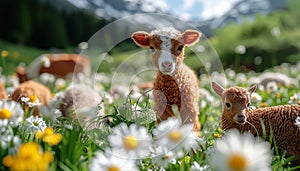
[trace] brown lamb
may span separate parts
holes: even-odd
[[[70,74],[75,74],[82,73],[87,76],[89,76],[91,71],[90,61],[88,57],[84,55],[80,54],[68,54],[61,53],[57,54],[45,54],[41,55],[38,57],[32,62],[31,62],[27,68],[18,66],[16,69],[17,74],[21,83],[28,80],[36,78],[38,78],[40,74],[44,73],[48,73],[53,75],[57,77],[62,77],[64,78]],[[44,58],[48,59],[50,65],[48,66],[44,66],[43,64],[43,60]]]
[[[286,153],[287,156],[296,156],[295,163],[300,165],[300,130],[297,125],[295,125],[296,118],[300,115],[300,105],[283,105],[271,107],[258,108],[254,109],[250,109],[249,106],[251,102],[251,95],[256,89],[258,85],[254,85],[247,89],[239,87],[232,87],[225,89],[221,86],[214,82],[212,82],[212,87],[217,94],[222,98],[222,106],[221,128],[224,130],[235,128],[242,132],[246,131],[250,131],[253,135],[266,136],[266,140],[269,140],[271,131],[272,131],[276,144],[281,151]],[[265,133],[263,132],[265,127]]]
[[[171,27],[167,27],[154,30],[150,33],[143,31],[138,31],[132,34],[132,38],[137,45],[144,48],[149,48],[152,56],[153,64],[157,67],[157,72],[153,87],[154,105],[154,111],[155,111],[158,123],[162,120],[166,120],[167,118],[175,116],[172,110],[173,105],[177,106],[183,123],[194,123],[194,131],[199,132],[200,128],[200,125],[198,117],[199,113],[199,85],[197,77],[191,69],[183,63],[184,57],[184,46],[190,46],[198,42],[201,35],[201,33],[195,30],[187,30],[183,33]]]
[[[22,97],[29,97],[33,95],[37,96],[41,105],[46,105],[50,102],[51,98],[51,93],[50,89],[42,84],[39,83],[32,80],[30,80],[19,84],[19,85],[14,91],[11,96],[12,100],[22,103],[21,100]],[[36,108],[33,113],[34,115],[38,115],[38,108]],[[24,105],[24,109],[26,109],[28,107]]]

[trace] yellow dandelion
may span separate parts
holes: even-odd
[[[261,107],[267,107],[268,106],[266,102],[262,102],[261,105]]]
[[[49,127],[48,127],[46,128],[45,128],[44,132],[43,132],[39,130],[35,132],[35,138],[38,139],[44,139],[42,140],[50,146],[53,146],[58,144],[62,139],[62,135],[58,133],[54,133],[54,132],[53,128]]]
[[[6,57],[7,57],[9,53],[8,52],[7,50],[2,50],[1,52],[1,56],[5,58]]]
[[[214,133],[214,138],[220,138],[220,134],[218,133]]]
[[[22,144],[21,144],[18,150],[16,155],[14,156],[9,155],[4,157],[2,161],[3,165],[10,168],[10,170],[30,170],[43,171],[48,170],[48,166],[54,159],[53,155],[52,153],[47,151],[48,152],[43,153],[43,152],[38,144],[34,142],[30,142]]]

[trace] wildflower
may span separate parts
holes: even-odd
[[[0,144],[1,148],[0,149],[5,149],[9,147],[10,143],[13,138],[14,134],[12,129],[11,127],[7,125],[6,127],[0,127],[0,137],[1,141]]]
[[[8,152],[10,154],[16,154],[18,149],[19,148],[21,144],[21,140],[19,136],[13,136],[10,142],[10,146],[11,145]]]
[[[246,50],[246,47],[243,45],[238,45],[235,49],[235,53],[243,55],[241,54],[245,54]]]
[[[2,50],[1,53],[2,58],[3,57],[7,57],[8,55],[8,51],[6,50]]]
[[[59,78],[55,81],[55,85],[56,89],[60,90],[61,89],[66,86],[66,81],[64,79],[60,78]]]
[[[277,86],[276,82],[272,81],[270,82],[268,82],[266,86],[266,91],[270,93],[273,92],[277,91],[278,89],[278,84]]]
[[[19,124],[22,120],[24,115],[24,112],[20,104],[14,101],[0,101],[0,120],[5,120],[7,119],[9,124],[11,124],[15,126]]]
[[[287,102],[290,104],[296,104],[300,105],[300,94],[296,94],[296,93],[292,96],[291,96],[289,101]]]
[[[42,103],[40,103],[38,97],[36,95],[32,95],[28,97],[21,97],[21,101],[28,105],[30,108],[37,106],[38,106]]]
[[[263,99],[262,98],[258,93],[254,92],[251,94],[251,100],[254,102],[259,102]]]
[[[298,115],[295,121],[295,125],[299,128],[300,128],[300,117]]]
[[[193,130],[193,125],[191,124],[184,124],[183,126],[181,120],[174,117],[172,117],[167,120],[160,123],[153,131],[154,136],[157,138],[156,144],[159,146],[160,145],[165,147],[169,150],[174,150],[180,153],[181,150],[183,149],[187,151],[198,148],[197,138],[198,140],[198,138],[196,134]]]
[[[121,153],[127,154],[125,155],[132,158],[142,158],[146,157],[150,154],[149,149],[152,139],[150,135],[148,133],[146,128],[141,126],[142,127],[137,127],[137,125],[133,124],[128,127],[125,123],[120,124],[114,128],[112,133],[108,138],[112,148],[115,148],[120,150],[120,154]]]
[[[210,154],[210,161],[211,167],[216,170],[231,171],[244,171],[265,170],[271,170],[272,156],[269,143],[262,140],[258,137],[255,138],[251,133],[247,132],[243,134],[239,134],[238,130],[234,129],[227,132],[226,131],[224,136],[216,141],[214,146]]]
[[[44,131],[39,130],[37,131],[36,131],[35,135],[36,139],[40,139],[43,138],[43,141],[47,143],[49,146],[53,146],[58,144],[61,140],[62,139],[62,135],[58,133],[54,133],[54,132],[53,128],[49,127],[48,127],[44,129]]]
[[[43,171],[48,170],[48,164],[52,162],[54,158],[52,153],[48,151],[44,152],[42,151],[40,146],[36,143],[32,142],[28,142],[28,143],[21,144],[18,150],[16,155],[8,155],[4,157],[2,161],[3,165],[10,168],[10,170],[32,170]]]
[[[261,105],[261,107],[267,107],[269,105],[265,102],[262,102]]]
[[[54,83],[55,79],[55,76],[52,74],[46,73],[42,73],[39,78],[40,81],[45,84]]]
[[[29,133],[33,133],[38,130],[45,131],[43,130],[47,127],[45,121],[41,118],[37,116],[30,116],[30,117],[26,119],[24,124],[26,131],[31,132]]]
[[[124,158],[119,157],[115,155],[111,155],[113,154],[109,152],[104,153],[100,152],[96,152],[96,156],[92,159],[91,164],[89,170],[92,171],[133,171],[137,171],[138,169],[135,164],[135,160],[131,160]]]
[[[194,161],[192,165],[190,170],[193,171],[202,171],[210,169],[209,168],[209,166],[208,165],[200,166],[198,162]]]
[[[48,57],[46,56],[42,56],[41,59],[41,63],[43,67],[49,68],[51,64],[51,63]]]
[[[151,157],[152,161],[152,165],[153,164],[157,166],[161,166],[159,167],[165,168],[167,167],[169,163],[175,164],[176,163],[176,159],[178,156],[173,152],[175,151],[171,151],[164,147],[160,146],[157,147],[151,150],[152,152]]]

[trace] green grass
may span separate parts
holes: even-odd
[[[150,117],[153,114],[151,110],[153,103],[148,97],[149,94],[145,93],[139,99],[130,95],[117,99],[111,104],[104,102],[106,116],[102,118],[98,118],[97,122],[104,123],[105,127],[91,131],[84,130],[78,122],[74,121],[69,118],[61,117],[54,121],[49,122],[47,125],[53,127],[55,131],[63,136],[62,140],[58,145],[50,146],[42,141],[38,141],[34,138],[34,134],[26,133],[21,132],[19,127],[14,127],[13,133],[21,138],[22,142],[34,141],[41,145],[43,151],[51,151],[54,156],[54,161],[49,165],[49,170],[63,170],[67,171],[70,170],[87,171],[94,156],[96,151],[104,151],[109,145],[107,138],[111,133],[112,128],[123,122],[129,125],[134,123],[138,125],[143,126],[150,132],[156,127],[154,119]],[[220,118],[221,112],[220,99],[213,93],[211,89],[209,76],[202,75],[200,83],[203,88],[210,92],[213,102],[209,101],[208,97],[202,97],[201,101],[206,103],[201,107],[200,111],[199,120],[202,128],[201,132],[204,142],[198,150],[194,153],[187,153],[173,164],[169,164],[165,169],[167,170],[188,171],[195,160],[202,166],[206,166],[208,162],[207,154],[212,147],[217,139],[218,135],[222,135],[222,131],[220,128]],[[37,56],[46,52],[42,50],[15,45],[3,42],[0,42],[1,51],[6,50],[10,54],[1,61],[1,66],[6,69],[3,75],[5,77],[14,72],[14,68],[19,62],[23,62],[27,64]],[[300,93],[299,87],[281,85],[276,92],[268,92],[264,90],[255,91],[262,97],[262,101],[252,102],[253,106],[260,107],[264,102],[268,106],[274,106],[288,103],[290,97],[296,93]],[[283,153],[279,152],[273,139],[268,140],[274,146],[272,168],[274,170],[298,170],[300,166],[292,166],[292,158],[285,157]],[[112,53],[113,62],[106,61],[102,63],[99,68],[104,72],[112,72],[111,68],[115,68],[129,58],[134,57],[132,54],[138,53],[140,49],[121,53]],[[235,73],[243,76],[244,80],[240,80],[238,76],[230,76],[228,69],[225,73],[227,80],[238,86],[248,87],[250,84],[249,80],[260,75],[262,73]],[[295,65],[283,65],[279,67],[270,68],[269,70],[284,73],[293,78],[297,78],[300,73],[300,67]],[[188,57],[186,59],[186,63],[193,68],[201,67],[201,61],[189,50],[187,50]],[[146,171],[150,169],[159,169],[151,163],[151,158],[147,158],[137,162],[140,170]],[[0,162],[9,152],[9,148],[0,149]],[[96,82],[95,87],[105,87],[106,92],[110,87],[110,85],[102,82]],[[135,112],[132,106],[139,105],[141,114],[137,117],[133,117]],[[53,95],[59,91],[52,85],[45,85],[51,87]],[[6,166],[0,165],[0,170],[9,170]],[[20,52],[19,56],[13,57],[14,52]],[[131,67],[138,67],[136,63],[131,63]],[[141,57],[151,61],[147,55]],[[11,66],[7,65],[3,62],[11,62]],[[109,117],[110,122],[106,122]],[[203,54],[204,56],[210,54]]]

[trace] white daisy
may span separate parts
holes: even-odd
[[[295,121],[295,125],[299,128],[300,128],[300,117],[298,115]]]
[[[262,98],[258,93],[254,92],[251,94],[251,100],[254,102],[259,102],[263,99]]]
[[[162,122],[153,130],[153,134],[155,137],[157,146],[161,146],[165,147],[169,150],[174,150],[179,152],[183,149],[187,151],[189,151],[192,149],[196,149],[199,147],[198,144],[197,139],[198,141],[198,137],[196,134],[193,130],[193,125],[191,124],[183,124],[182,126],[182,122],[181,119],[177,119],[176,117],[172,117]]]
[[[192,165],[190,170],[193,171],[201,171],[210,170],[208,165],[200,166],[198,162],[194,161]]]
[[[295,93],[293,96],[291,96],[289,101],[287,102],[290,104],[299,104],[300,106],[300,93],[298,94]]]
[[[20,104],[14,101],[0,101],[0,120],[5,120],[7,119],[9,124],[10,124],[14,126],[18,125],[22,120],[24,115],[24,112]]]
[[[55,84],[55,88],[60,89],[66,86],[66,81],[64,79],[60,78],[58,78],[57,80],[56,78]]]
[[[270,82],[268,82],[266,86],[266,91],[269,92],[274,92],[278,90],[278,86],[276,82],[272,81]]]
[[[37,96],[36,95],[32,95],[28,97],[21,97],[21,101],[28,105],[30,108],[37,106],[39,106],[41,104]]]
[[[21,143],[21,138],[17,136],[13,136],[15,137],[12,137],[10,145],[11,145],[11,146],[8,151],[8,152],[10,155],[14,155],[16,154],[18,150],[20,145],[21,145],[22,141]]]
[[[264,141],[258,137],[254,137],[251,133],[246,133],[240,134],[238,130],[234,129],[227,132],[224,132],[224,136],[218,139],[217,140],[210,154],[210,166],[216,170],[231,171],[254,171],[261,170],[266,171],[271,170],[272,155],[271,152],[270,145],[268,142]]]
[[[49,68],[51,64],[51,63],[48,57],[46,56],[42,56],[41,59],[41,63],[43,67]]]
[[[163,168],[165,168],[167,167],[169,163],[175,164],[176,162],[177,155],[173,152],[175,151],[168,151],[168,149],[164,147],[160,146],[151,150],[152,152],[151,156],[152,162],[155,166],[159,166]]]
[[[151,136],[150,136],[145,127],[138,127],[137,125],[133,124],[132,123],[129,127],[124,123],[122,123],[117,126],[113,128],[113,132],[112,133],[108,138],[108,140],[112,148],[119,149],[120,153],[120,154],[124,154],[124,157],[135,158],[144,158],[148,156],[149,156],[150,152],[149,146],[150,148],[152,141],[152,140]]]
[[[31,116],[25,120],[24,127],[26,130],[27,131],[31,133],[34,133],[39,130],[41,131],[45,131],[44,130],[47,126],[44,120],[41,118],[37,116]]]
[[[55,76],[52,74],[47,73],[43,73],[39,76],[39,80],[43,83],[45,84],[49,84],[54,83],[55,79]]]
[[[91,164],[89,170],[92,171],[137,171],[138,169],[136,165],[135,164],[135,160],[130,160],[113,155],[109,152],[106,152],[105,154],[102,152],[96,152],[96,156],[92,159]]]
[[[13,137],[13,131],[11,127],[9,126],[5,127],[0,128],[0,140],[1,138],[0,146],[1,148],[0,149],[4,149],[8,148],[11,141]]]

